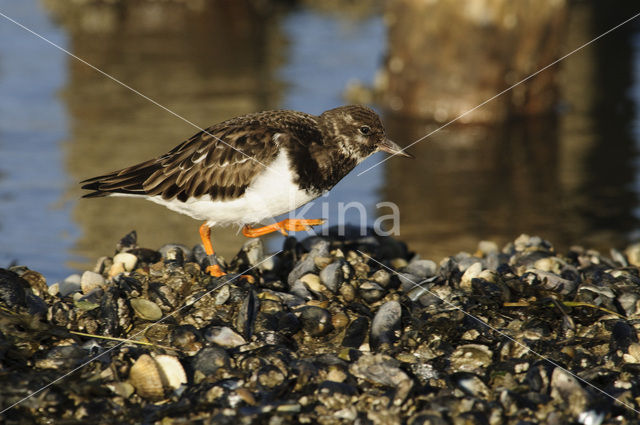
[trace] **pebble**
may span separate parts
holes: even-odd
[[[451,355],[450,359],[451,369],[456,372],[477,372],[484,368],[488,367],[491,363],[493,354],[487,346],[478,344],[466,344],[458,347]]]
[[[134,270],[138,260],[136,256],[130,253],[126,252],[122,252],[117,254],[113,257],[113,261],[114,265],[118,264],[122,264],[125,271],[130,271]]]
[[[159,306],[155,303],[151,301],[147,300],[143,298],[135,298],[130,300],[130,304],[139,317],[145,320],[151,321],[155,321],[161,319],[163,315],[162,311]]]
[[[234,348],[246,344],[246,342],[244,338],[230,328],[225,326],[214,326],[209,328],[208,329],[205,337],[208,341],[212,342],[221,347],[228,348]]]
[[[81,275],[77,274],[72,274],[59,283],[59,293],[61,297],[65,297],[75,292],[81,291]]]
[[[475,262],[467,268],[461,278],[460,285],[461,289],[471,293],[472,287],[472,280],[477,277],[481,273],[482,269],[482,263],[478,261],[479,262]]]
[[[419,257],[412,259],[410,263],[405,267],[403,271],[423,279],[434,275],[437,269],[437,265],[434,261],[425,259],[421,259]]]
[[[328,289],[335,294],[338,290],[343,281],[343,276],[342,267],[343,263],[341,261],[337,261],[325,266],[321,271],[319,275],[320,280],[323,285]]]
[[[478,250],[481,255],[484,255],[495,254],[499,253],[499,248],[497,244],[495,242],[491,241],[480,241],[478,244]]]
[[[180,251],[184,260],[188,261],[192,259],[192,251],[187,246],[180,244],[176,244],[172,243],[170,244],[166,244],[159,248],[158,251],[161,255],[162,259],[171,261],[176,259],[176,251]]]
[[[368,303],[373,303],[383,298],[387,294],[384,288],[376,283],[371,281],[365,281],[360,284],[358,288],[358,292],[361,298]]]
[[[307,288],[314,292],[319,293],[325,288],[321,284],[320,279],[318,275],[312,273],[308,273],[301,277],[299,280],[307,286]]]
[[[628,246],[624,252],[630,264],[636,267],[640,267],[640,243],[638,243]]]
[[[189,253],[176,245],[157,251],[138,246],[134,232],[121,239],[116,259],[130,253],[143,268],[104,256],[93,273],[71,277],[50,290],[40,274],[23,266],[0,271],[0,362],[4,378],[13,385],[0,387],[0,398],[13,403],[49,374],[72,370],[91,356],[104,355],[65,378],[65,382],[32,403],[18,404],[12,414],[28,423],[86,420],[89,411],[108,423],[149,422],[228,422],[240,417],[247,423],[433,423],[537,423],[633,424],[638,416],[520,346],[485,327],[484,322],[634,406],[633,394],[640,394],[640,382],[634,378],[640,364],[640,269],[632,263],[636,248],[632,246],[608,258],[588,248],[574,247],[566,254],[555,252],[551,243],[539,237],[524,235],[500,249],[493,242],[480,242],[476,254],[457,253],[437,264],[413,255],[401,242],[372,235],[351,238],[315,237],[300,243],[291,237],[269,267],[253,270],[254,282],[237,279],[226,283],[203,273],[201,247],[197,246]],[[225,265],[231,277],[262,257],[260,243],[251,242]],[[119,346],[103,337],[133,340]],[[475,315],[480,322],[464,315],[457,307]]]
[[[104,286],[105,280],[102,275],[91,271],[85,271],[82,275],[80,280],[80,284],[82,292],[86,294],[90,292],[94,289]]]
[[[373,351],[383,348],[383,345],[389,346],[399,339],[401,327],[400,319],[402,311],[399,302],[395,301],[390,301],[380,306],[372,321],[370,337],[370,344]]]
[[[331,314],[324,308],[313,306],[306,306],[299,309],[300,316],[300,320],[302,324],[302,329],[311,336],[316,337],[324,335],[330,332],[333,328]]]
[[[288,283],[291,285],[302,276],[308,273],[316,271],[315,259],[318,257],[325,257],[329,255],[329,242],[323,239],[316,239],[313,244],[310,251],[302,260],[297,263],[288,275]]]

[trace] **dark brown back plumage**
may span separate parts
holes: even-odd
[[[283,144],[301,144],[310,137],[319,141],[323,138],[317,129],[315,116],[293,111],[269,111],[238,117],[222,122],[196,134],[164,155],[136,165],[83,181],[82,188],[94,191],[83,197],[99,197],[114,194],[149,196],[158,195],[167,200],[175,198],[182,201],[190,198],[209,194],[212,200],[224,200],[241,196],[254,178],[258,174],[276,158],[279,146]],[[281,134],[274,140],[276,133]]]

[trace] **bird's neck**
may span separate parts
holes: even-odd
[[[329,190],[334,186],[359,163],[354,156],[346,154],[336,145],[331,144],[331,141],[325,139],[325,144],[311,144],[305,149],[292,149],[290,153],[292,161],[291,163],[298,177],[298,183],[302,189],[316,192],[320,194]]]
[[[362,161],[353,153],[346,148],[342,140],[334,139],[333,148],[325,151],[328,157],[327,160],[318,161],[319,170],[322,170],[322,174],[325,178],[325,184],[332,187],[336,184]]]

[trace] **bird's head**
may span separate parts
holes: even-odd
[[[404,152],[400,146],[388,139],[379,116],[370,108],[360,105],[347,105],[326,111],[320,115],[320,124],[327,138],[336,142],[344,155],[355,158],[360,162],[377,151],[382,151],[401,156],[413,158],[412,156]]]

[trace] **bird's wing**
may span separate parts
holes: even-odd
[[[85,180],[82,188],[94,191],[83,197],[96,197],[114,194],[160,196],[167,201],[174,198],[184,201],[190,197],[200,197],[207,194],[214,200],[226,200],[242,195],[253,179],[265,169],[276,158],[279,145],[293,135],[279,131],[277,138],[275,129],[265,126],[258,121],[241,120],[223,123],[196,134],[161,157],[151,160],[105,175]]]

